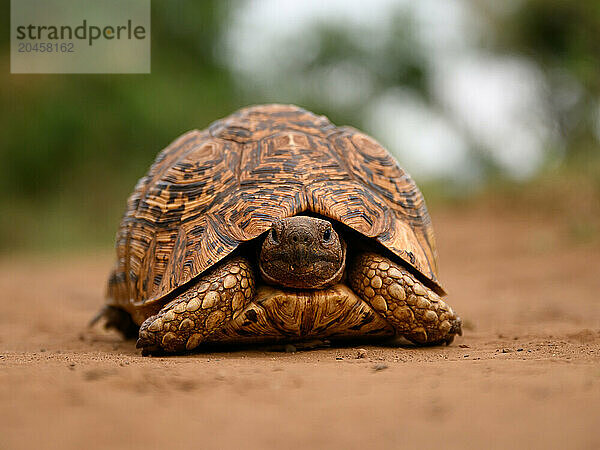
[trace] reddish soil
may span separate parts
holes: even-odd
[[[5,255],[0,261],[0,448],[160,448],[402,448],[600,448],[600,247],[598,239],[579,244],[558,222],[528,215],[504,215],[479,208],[471,209],[434,211],[433,217],[438,239],[442,280],[450,294],[447,300],[463,318],[466,333],[448,347],[423,348],[364,345],[287,353],[258,348],[172,357],[141,357],[133,342],[122,341],[118,335],[98,328],[86,330],[86,323],[102,304],[104,283],[113,259],[111,253],[52,256]],[[359,347],[367,350],[365,358],[357,358]]]

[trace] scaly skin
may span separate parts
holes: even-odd
[[[350,266],[348,281],[352,289],[378,312],[385,317],[395,329],[397,334],[419,344],[428,344],[451,343],[456,334],[462,335],[461,320],[452,310],[437,294],[422,283],[413,275],[401,266],[387,258],[374,253],[365,253],[354,259]]]
[[[250,302],[255,294],[255,285],[252,270],[248,260],[238,256],[220,265],[198,280],[198,282],[165,306],[157,314],[146,319],[140,327],[137,347],[142,349],[143,354],[163,351],[168,352],[178,352],[194,349],[209,336],[231,320],[236,313],[243,310]]]
[[[229,331],[241,339],[271,336],[280,339],[304,336],[301,331],[305,326],[307,335],[328,329],[336,335],[345,331],[336,329],[342,320],[361,325],[367,330],[380,327],[385,334],[385,326],[373,321],[363,309],[352,306],[337,304],[335,298],[320,299],[342,308],[342,316],[323,315],[327,309],[319,310],[326,303],[317,301],[320,297],[310,299],[300,292],[296,298],[294,291],[279,291],[275,288],[263,287],[263,291],[271,288],[278,300],[259,299],[254,303],[256,292],[252,269],[249,261],[241,257],[236,257],[218,266],[199,279],[196,283],[165,306],[155,315],[148,318],[141,326],[137,346],[141,348],[143,354],[166,352],[170,353],[191,350],[206,341],[218,341]],[[356,295],[383,318],[397,333],[418,344],[450,343],[456,334],[461,334],[461,321],[447,304],[435,293],[400,265],[387,258],[374,253],[365,253],[351,261],[348,274],[348,284]],[[316,316],[322,320],[316,326],[312,321]],[[297,330],[293,326],[307,322]],[[330,288],[333,293],[341,288]],[[320,291],[326,296],[331,295],[326,291]]]

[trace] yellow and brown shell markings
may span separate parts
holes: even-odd
[[[441,306],[422,308],[411,304],[411,300],[446,306],[443,302],[432,302],[445,294],[438,280],[437,259],[433,230],[423,197],[415,183],[388,152],[372,138],[351,127],[336,127],[326,118],[292,105],[273,104],[248,107],[214,123],[204,131],[189,131],[160,152],[150,170],[138,183],[128,202],[116,238],[117,259],[108,281],[107,302],[109,307],[127,312],[136,324],[143,324],[139,338],[155,344],[152,333],[163,333],[160,344],[165,349],[191,349],[201,342],[234,333],[226,327],[236,320],[234,304],[249,308],[254,294],[241,287],[242,282],[252,286],[253,278],[231,272],[230,256],[242,243],[253,240],[269,229],[274,221],[305,213],[311,213],[342,224],[385,247],[397,261],[397,270],[418,275],[420,286],[427,290],[427,296],[408,290],[406,299],[393,302],[389,288],[379,272],[369,279],[370,286],[352,286],[354,292],[369,299],[368,303],[378,316],[393,325],[404,308],[408,308],[420,325],[406,330],[415,342],[436,340],[432,323],[443,331],[450,324],[452,330],[451,310],[445,311]],[[219,279],[219,286],[200,291],[212,276]],[[294,296],[279,293],[279,297],[294,303]],[[194,333],[200,322],[211,329]],[[253,266],[255,262],[245,260],[242,264]],[[193,310],[198,303],[207,306]]]

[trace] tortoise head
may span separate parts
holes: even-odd
[[[334,229],[329,221],[307,216],[295,216],[274,222],[263,242],[259,257],[259,265],[262,278],[268,283],[281,286],[302,289],[315,289],[324,288],[338,282],[342,277],[345,268],[346,244]]]

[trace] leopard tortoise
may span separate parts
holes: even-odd
[[[130,198],[116,238],[117,260],[108,282],[107,303],[102,313],[108,326],[119,329],[125,336],[138,337],[137,345],[144,354],[190,351],[206,343],[247,342],[291,342],[311,339],[383,336],[401,336],[418,344],[450,343],[456,334],[461,334],[461,320],[441,298],[445,293],[439,282],[433,228],[420,190],[385,149],[370,137],[350,127],[335,127],[328,119],[295,106],[274,104],[248,107],[212,124],[207,130],[188,132],[160,152],[146,176],[140,180]]]

